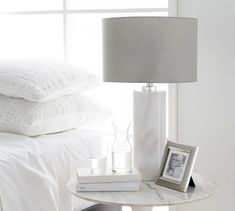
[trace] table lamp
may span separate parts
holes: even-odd
[[[134,94],[134,154],[134,167],[140,171],[143,180],[155,180],[160,166],[162,152],[164,148],[164,142],[166,134],[166,96],[165,92],[159,92],[153,83],[174,83],[193,82],[197,80],[197,19],[192,18],[174,17],[151,17],[127,17],[109,18],[103,19],[103,81],[109,82],[146,83],[142,91],[135,91]]]

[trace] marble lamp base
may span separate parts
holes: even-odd
[[[133,149],[134,153],[134,167],[138,169],[142,177],[142,180],[155,180],[157,176],[159,170],[164,149],[166,140],[165,141],[166,133],[166,92],[163,91],[159,92],[156,91],[152,92],[143,92],[135,91],[134,94],[134,145]]]

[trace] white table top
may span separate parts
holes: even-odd
[[[196,185],[196,188],[189,188],[187,193],[184,193],[169,189],[159,186],[155,185],[153,181],[149,182],[142,182],[141,186],[141,190],[138,192],[76,192],[76,179],[73,179],[68,182],[67,185],[68,190],[74,195],[80,198],[97,203],[111,205],[136,206],[167,206],[188,203],[200,200],[207,198],[211,196],[215,193],[219,186],[216,182],[209,178],[202,176],[198,174],[193,174],[193,179]]]

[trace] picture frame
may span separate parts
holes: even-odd
[[[199,147],[197,146],[190,146],[168,141],[166,145],[164,153],[159,171],[159,173],[156,179],[156,184],[162,186],[179,191],[183,192],[187,192],[187,188],[188,188],[191,177],[192,172],[195,161],[198,151]]]

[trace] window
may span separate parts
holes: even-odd
[[[117,1],[113,0],[99,0],[101,1],[89,0],[84,1],[76,0],[24,0],[20,1],[14,0],[1,0],[0,5],[0,26],[1,30],[0,37],[0,59],[29,58],[41,58],[61,60],[66,60],[71,63],[77,64],[92,71],[101,77],[102,75],[102,53],[101,32],[102,18],[120,16],[168,16],[168,0],[121,0]],[[132,119],[132,100],[133,90],[140,90],[142,85],[136,84],[125,84],[109,83],[89,93],[92,97],[96,98],[104,103],[114,111],[117,115],[122,116],[129,120]],[[157,88],[167,90],[168,85],[159,85]]]
[[[102,18],[120,16],[168,16],[170,8],[167,0],[98,0],[87,0],[85,1],[76,0],[0,0],[0,59],[37,58],[47,59],[64,60],[76,64],[92,71],[102,77],[102,55],[101,32]],[[91,92],[88,94],[97,99],[112,109],[117,115],[122,117],[128,121],[132,119],[133,97],[133,90],[140,90],[142,85],[136,84],[128,84],[108,83]],[[168,84],[164,84],[157,86],[161,90],[168,90]],[[169,2],[174,4],[173,0],[169,0]],[[162,209],[167,211],[167,208]]]

